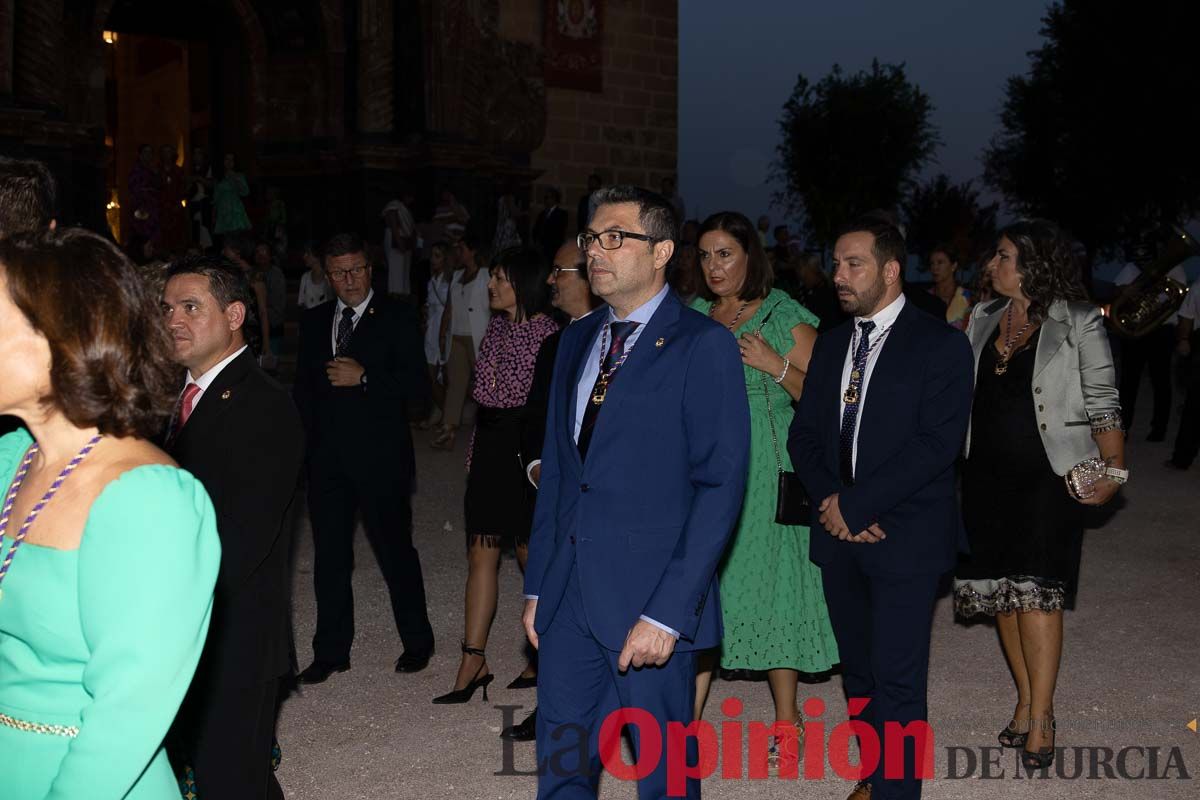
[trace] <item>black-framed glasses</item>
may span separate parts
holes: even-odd
[[[612,250],[619,249],[626,238],[654,243],[661,240],[648,235],[613,229],[597,233],[588,231],[578,234],[577,245],[581,250],[586,251],[593,242],[598,242],[603,250]]]
[[[340,282],[348,280],[350,277],[357,278],[361,276],[367,270],[366,266],[358,266],[347,269],[335,270],[328,271],[327,274],[331,280]]]
[[[583,272],[585,268],[579,267],[567,267],[556,265],[554,265],[551,272],[556,281],[563,272]]]

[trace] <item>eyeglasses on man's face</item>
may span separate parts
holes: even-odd
[[[569,272],[579,273],[584,271],[584,267],[574,266],[569,267],[565,266],[554,265],[551,271],[553,277],[556,281],[560,277],[562,273]]]
[[[577,238],[577,244],[580,249],[585,252],[593,242],[598,242],[601,248],[605,250],[615,250],[620,248],[625,238],[654,243],[661,240],[648,235],[613,229],[597,233],[589,231],[580,233]]]
[[[346,269],[328,271],[327,274],[332,281],[343,282],[351,278],[357,278],[364,274],[367,268],[364,264]]]

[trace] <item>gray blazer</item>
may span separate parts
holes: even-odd
[[[1083,460],[1100,455],[1092,434],[1093,426],[1101,427],[1120,422],[1120,403],[1111,351],[1100,309],[1086,302],[1060,300],[1052,303],[1042,324],[1036,353],[1031,399],[1036,411],[1041,438],[1052,467],[1057,474],[1063,475]],[[966,333],[973,347],[977,372],[982,353],[997,327],[1010,300],[1003,298],[974,307]],[[968,426],[965,453],[969,455],[971,432]]]

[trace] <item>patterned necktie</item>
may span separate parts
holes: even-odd
[[[610,323],[612,341],[604,357],[603,363],[586,404],[577,444],[581,457],[585,459],[602,403],[596,404],[591,398],[604,383],[610,385],[615,378],[615,372],[608,376],[606,382],[601,380],[613,367],[624,353],[624,343],[639,323],[628,321],[620,321]]]
[[[859,323],[861,337],[853,358],[850,381],[844,397],[852,397],[855,402],[846,402],[842,417],[840,433],[840,476],[844,485],[851,487],[854,483],[854,469],[853,454],[854,440],[861,401],[861,389],[865,376],[866,366],[870,350],[869,338],[876,325],[873,321],[867,320]]]
[[[353,321],[355,313],[353,308],[347,306],[343,309],[341,319],[339,320],[336,338],[336,346],[335,355],[340,356],[344,355],[347,349],[349,341],[354,329]]]

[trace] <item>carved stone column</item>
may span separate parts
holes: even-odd
[[[390,133],[394,126],[394,54],[393,50],[394,34],[393,2],[389,0],[361,0],[358,29],[358,62],[359,90],[357,119],[359,131],[365,133]]]
[[[62,103],[64,40],[64,0],[19,0],[15,6],[13,90],[17,100],[30,105],[61,109]]]

